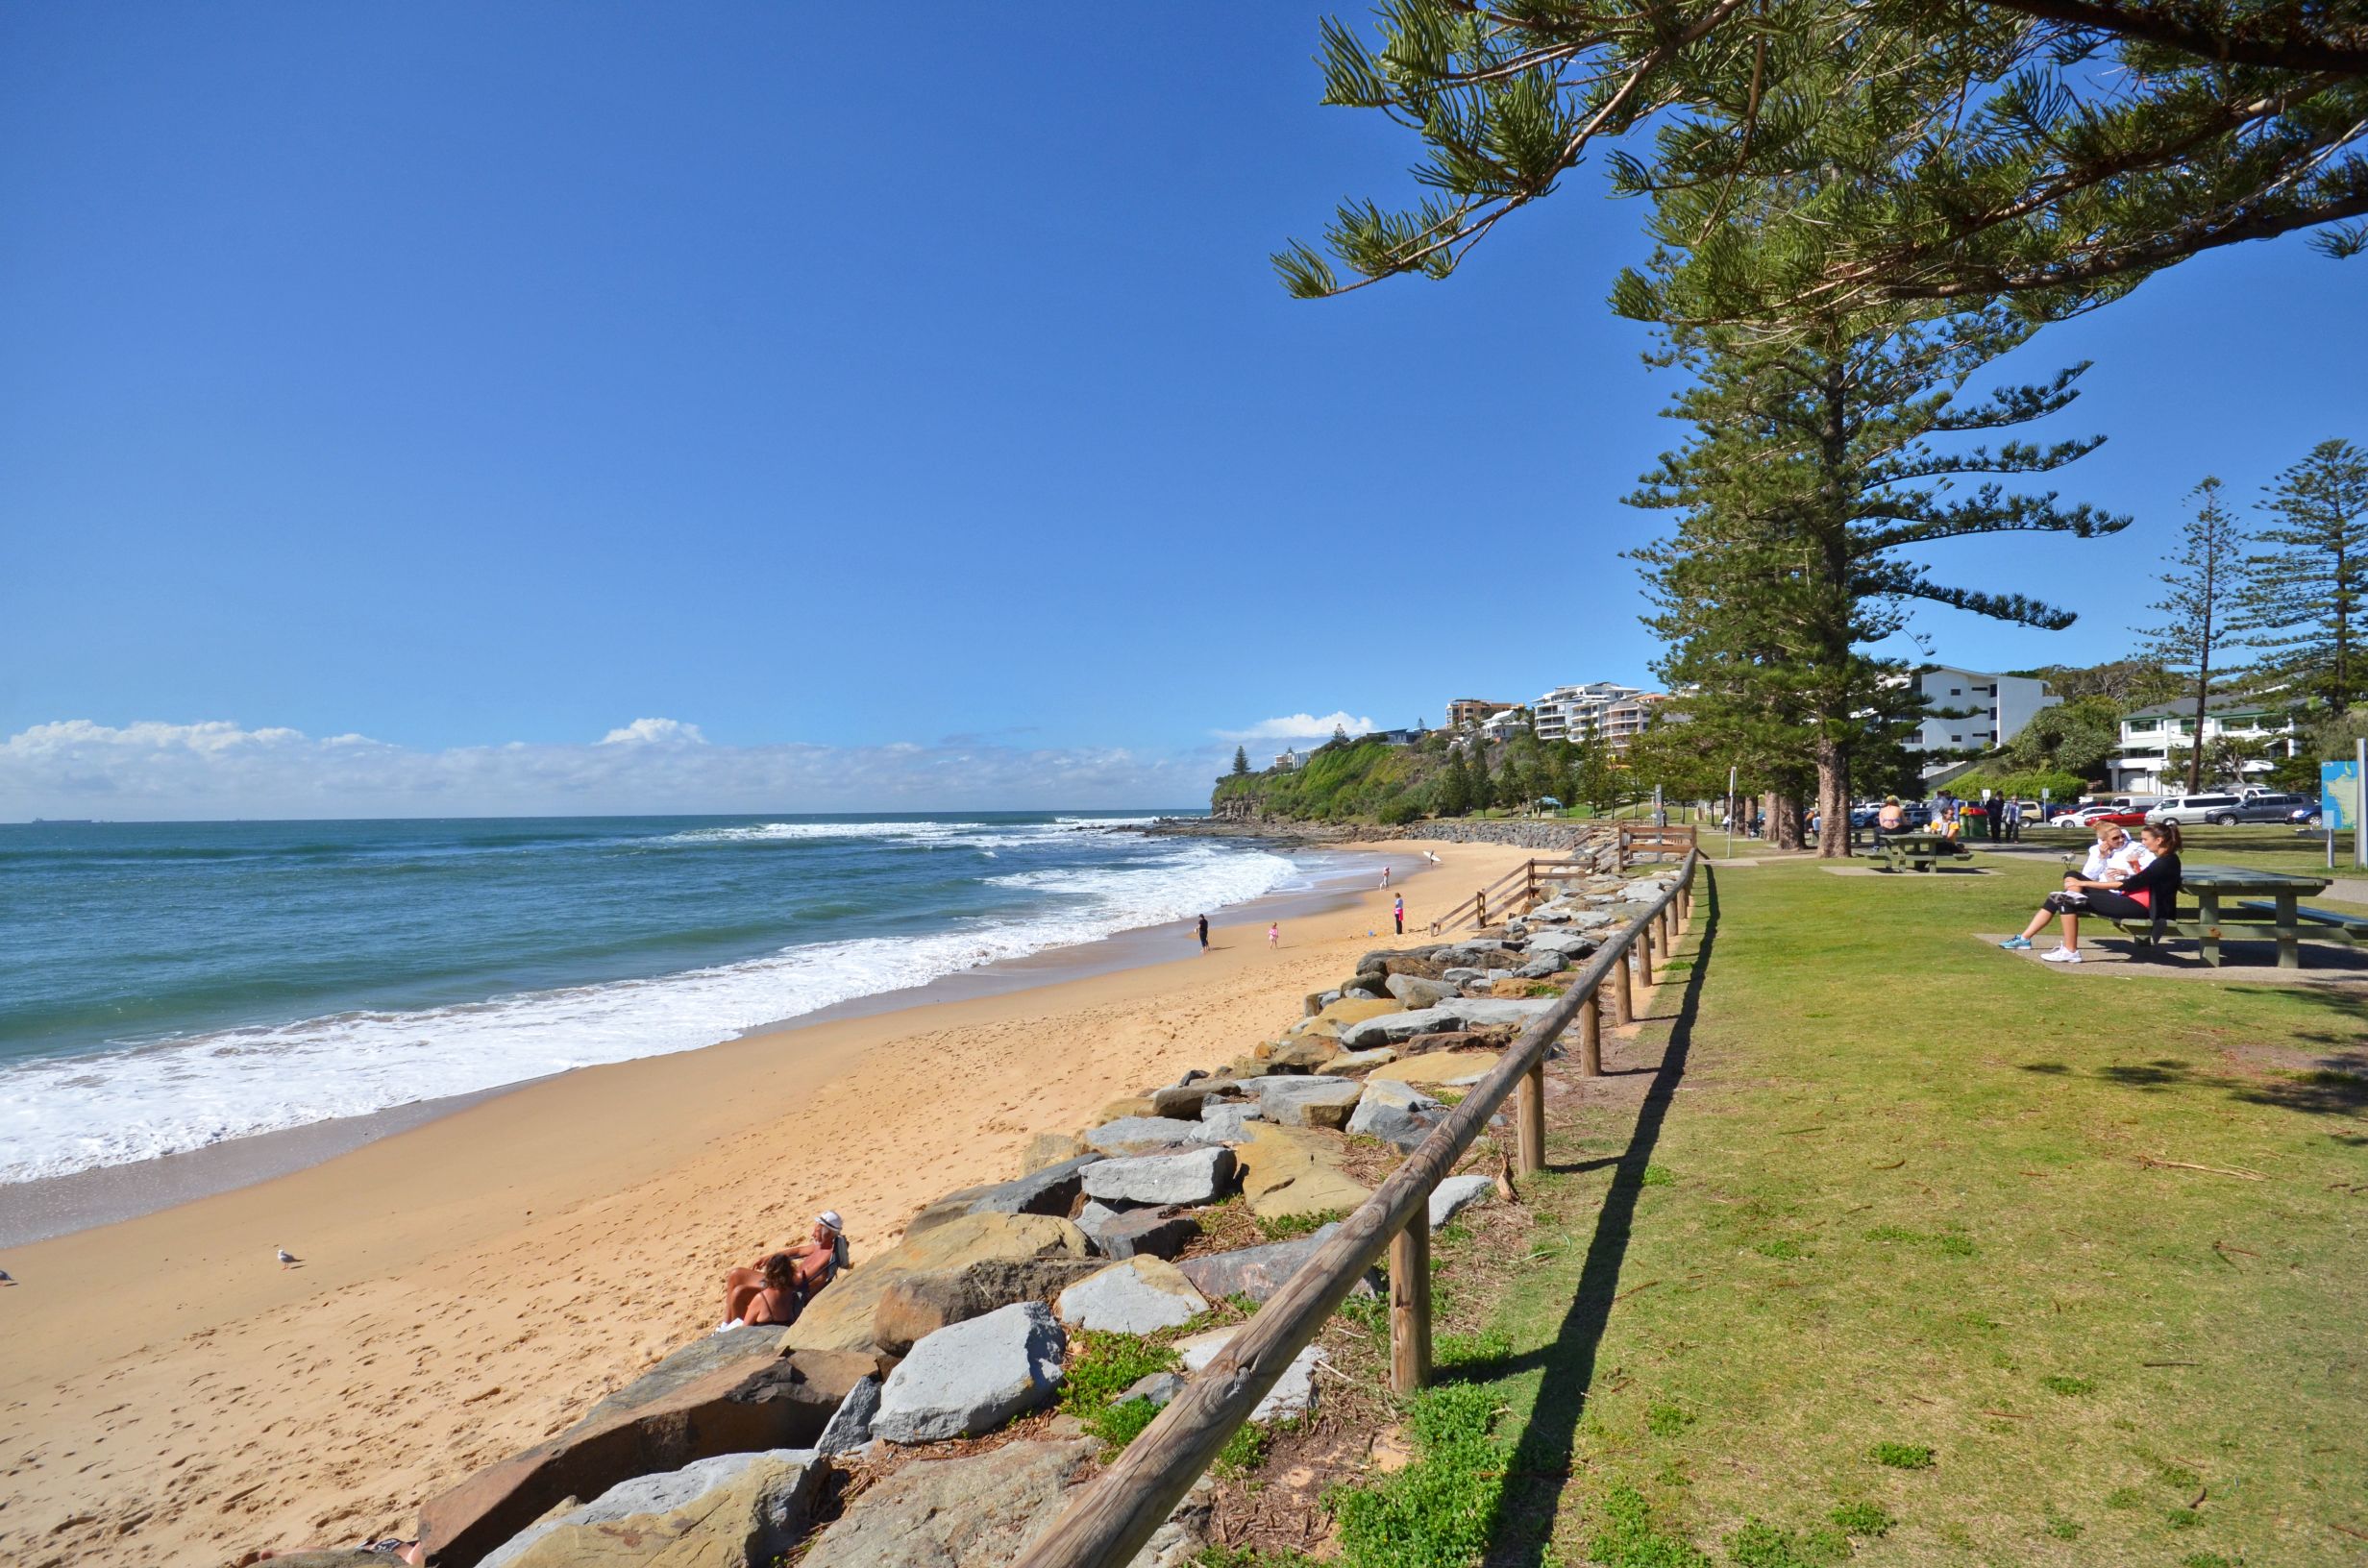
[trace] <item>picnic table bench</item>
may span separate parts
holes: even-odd
[[[2299,968],[2299,942],[2305,937],[2356,943],[2368,940],[2368,919],[2301,906],[2300,897],[2324,892],[2331,878],[2224,866],[2196,866],[2183,869],[2182,894],[2193,895],[2198,906],[2192,919],[2183,919],[2168,899],[2151,919],[2115,919],[2116,926],[2145,945],[2176,934],[2197,939],[2207,966],[2222,967],[2221,942],[2233,935],[2268,936],[2278,943],[2277,968]],[[2244,894],[2269,894],[2246,899]]]
[[[1875,851],[1886,859],[1891,871],[1915,870],[1931,872],[1939,862],[1972,858],[1971,853],[1962,844],[1944,834],[1926,832],[1879,833],[1874,844]]]

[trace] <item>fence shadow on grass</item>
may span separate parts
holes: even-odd
[[[1619,1156],[1559,1168],[1614,1168],[1568,1311],[1551,1343],[1524,1355],[1465,1364],[1455,1376],[1495,1380],[1538,1366],[1543,1374],[1534,1409],[1508,1463],[1506,1487],[1495,1519],[1486,1561],[1491,1564],[1541,1562],[1554,1521],[1554,1500],[1570,1469],[1576,1433],[1594,1374],[1597,1352],[1620,1287],[1620,1277],[1646,1172],[1685,1070],[1704,981],[1717,938],[1720,905],[1715,881],[1705,878],[1706,893],[1697,899],[1698,936],[1660,1066],[1640,1103],[1630,1140]]]

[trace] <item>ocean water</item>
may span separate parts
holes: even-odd
[[[0,826],[0,1183],[187,1150],[220,1139],[519,1082],[572,1067],[688,1050],[830,1005],[1313,883],[1316,864],[1253,846],[1111,831],[1147,818],[996,813],[857,819],[811,816]]]

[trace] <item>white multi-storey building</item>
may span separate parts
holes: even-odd
[[[1603,732],[1606,714],[1615,703],[1640,696],[1640,689],[1609,682],[1556,687],[1532,703],[1533,728],[1539,740],[1583,742],[1599,737]]]
[[[2061,701],[2041,679],[1974,672],[1953,667],[1928,667],[1908,677],[1933,715],[1923,720],[1914,747],[1927,752],[1992,750],[2013,739],[2039,711]]]
[[[2119,747],[2109,763],[2114,791],[2131,794],[2173,794],[2184,792],[2189,751],[2199,740],[2192,699],[2155,704],[2124,715],[2119,723]],[[2241,762],[2237,779],[2206,777],[2206,787],[2257,783],[2274,769],[2278,759],[2297,753],[2297,723],[2291,709],[2268,694],[2214,698],[2208,702],[2201,734],[2204,745],[2226,736],[2259,747],[2263,754]]]

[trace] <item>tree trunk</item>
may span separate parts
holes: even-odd
[[[1782,851],[1797,851],[1803,847],[1802,829],[1803,816],[1798,798],[1781,792],[1772,792],[1767,798],[1766,836],[1770,847]]]
[[[1849,857],[1849,758],[1845,749],[1829,738],[1820,737],[1815,747],[1817,773],[1818,856],[1824,860]]]

